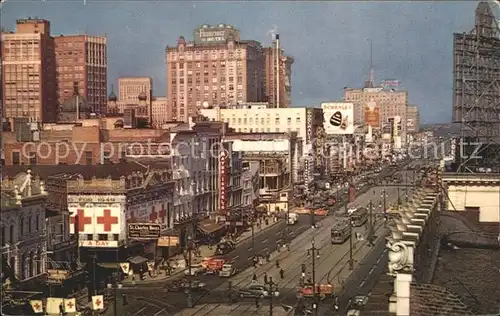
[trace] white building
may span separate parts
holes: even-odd
[[[39,177],[33,177],[29,171],[26,173],[20,173],[13,179],[3,179],[2,183],[1,202],[2,258],[7,265],[8,269],[1,270],[4,277],[7,272],[9,277],[13,277],[21,282],[21,284],[45,275],[47,258],[46,249],[45,203],[47,194],[45,190],[44,184]]]
[[[208,108],[200,110],[200,114],[213,121],[220,121],[228,123],[229,127],[233,129],[237,132],[246,133],[286,133],[297,132],[297,138],[302,139],[302,145],[297,153],[296,160],[302,162],[302,157],[307,154],[311,154],[315,158],[317,149],[322,142],[323,132],[323,119],[322,110],[318,108],[269,108],[265,105],[259,105],[250,105],[246,107],[230,108]],[[320,162],[313,161],[314,165],[318,165]],[[311,172],[314,172],[314,168],[311,168]],[[298,162],[295,166],[299,167]],[[299,171],[295,170],[296,175]]]

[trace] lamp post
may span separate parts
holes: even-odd
[[[269,315],[272,316],[273,316],[274,308],[274,301],[273,301],[275,293],[274,292],[276,288],[273,286],[277,285],[275,284],[272,277],[270,277],[269,282],[269,294],[270,300],[269,311]]]
[[[373,237],[374,233],[373,220],[373,205],[371,200],[370,199],[369,208],[369,226],[370,224],[369,231],[369,236],[368,238],[370,247],[371,246],[373,246]]]
[[[316,280],[315,259],[320,257],[319,249],[315,247],[315,241],[313,237],[311,244],[311,249],[310,247],[307,251],[307,255],[308,257],[312,257],[312,270],[313,292],[313,308],[316,316],[318,313],[319,293],[317,293]]]
[[[192,275],[192,255],[193,245],[192,236],[188,234],[187,239],[188,259],[188,280],[187,299],[187,305],[188,309],[193,307],[192,290],[192,283],[191,279]]]
[[[382,191],[381,197],[383,200],[383,205],[381,205],[383,208],[384,222],[384,226],[387,226],[387,222],[388,218],[387,209],[386,201],[387,195],[385,187],[384,187]]]
[[[353,231],[353,223],[351,218],[349,218],[349,227],[350,231],[349,242],[349,270],[353,270]]]
[[[122,284],[118,282],[118,274],[117,272],[113,272],[112,277],[112,283],[108,283],[107,285],[107,289],[109,290],[113,290],[113,314],[114,316],[118,316],[117,303],[118,293],[118,289],[122,288]]]

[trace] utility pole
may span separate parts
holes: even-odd
[[[369,209],[369,223],[370,227],[369,234],[369,243],[372,247],[373,245],[373,237],[374,233],[373,220],[373,207],[372,200],[370,200]]]
[[[349,227],[350,231],[349,242],[349,270],[353,270],[353,231],[353,225],[352,220],[353,219],[349,218]]]
[[[308,256],[312,256],[312,277],[313,285],[312,283],[313,289],[313,306],[315,315],[318,315],[319,295],[321,293],[317,293],[316,279],[315,260],[317,256],[318,259],[320,255],[319,250],[319,249],[315,247],[315,241],[313,237],[311,244],[311,248],[308,249],[307,254]]]
[[[187,238],[188,256],[188,271],[189,275],[188,280],[187,301],[187,305],[188,309],[193,307],[192,292],[192,248],[193,244],[191,235],[190,234]]]
[[[274,285],[272,277],[270,277],[269,282],[269,292],[270,298],[269,315],[272,316],[273,316],[273,312],[274,306],[273,307],[274,290],[273,285]]]
[[[387,212],[386,198],[387,196],[385,187],[384,187],[382,192],[383,196],[383,206],[384,222],[384,226],[387,226],[388,215]]]

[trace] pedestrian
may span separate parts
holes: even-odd
[[[269,252],[266,256],[266,261],[269,262],[270,262],[270,256]]]
[[[280,260],[276,260],[276,268],[280,268],[279,261]]]
[[[280,276],[282,280],[284,277],[284,270],[282,269],[280,269]]]
[[[267,284],[268,282],[268,278],[267,273],[264,273],[264,284]]]
[[[258,281],[257,280],[257,276],[254,272],[252,280],[254,282]]]

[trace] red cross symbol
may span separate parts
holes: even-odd
[[[78,217],[78,227],[75,227],[75,233],[85,231],[85,225],[90,224],[92,224],[92,217],[85,217],[85,213],[84,209],[77,209],[77,214],[74,216],[70,217],[70,224],[72,224],[74,225],[76,221],[76,217]]]
[[[73,305],[72,301],[69,301],[66,305],[71,309],[73,309],[74,303]]]
[[[104,210],[104,215],[102,216],[97,217],[97,223],[99,224],[103,224],[104,226],[104,231],[108,232],[111,231],[112,224],[118,224],[118,217],[112,216],[111,215],[111,210],[107,209]]]
[[[39,311],[41,308],[41,306],[37,303],[36,302],[33,306],[35,309],[35,311]]]
[[[167,214],[165,207],[165,204],[162,204],[162,208],[160,212],[159,211],[159,216],[161,219],[161,223],[164,223],[165,222],[165,218]],[[169,224],[168,222],[167,224]]]
[[[128,268],[126,264],[125,264],[121,267],[125,270],[127,270],[127,268]]]
[[[154,206],[152,206],[151,210],[150,219],[152,223],[155,223],[158,217],[158,213],[156,211]]]
[[[101,304],[102,303],[100,299],[97,299],[95,302],[95,303],[98,308]]]
[[[130,216],[128,220],[129,223],[132,223],[136,222],[135,213],[133,210],[130,214]]]

